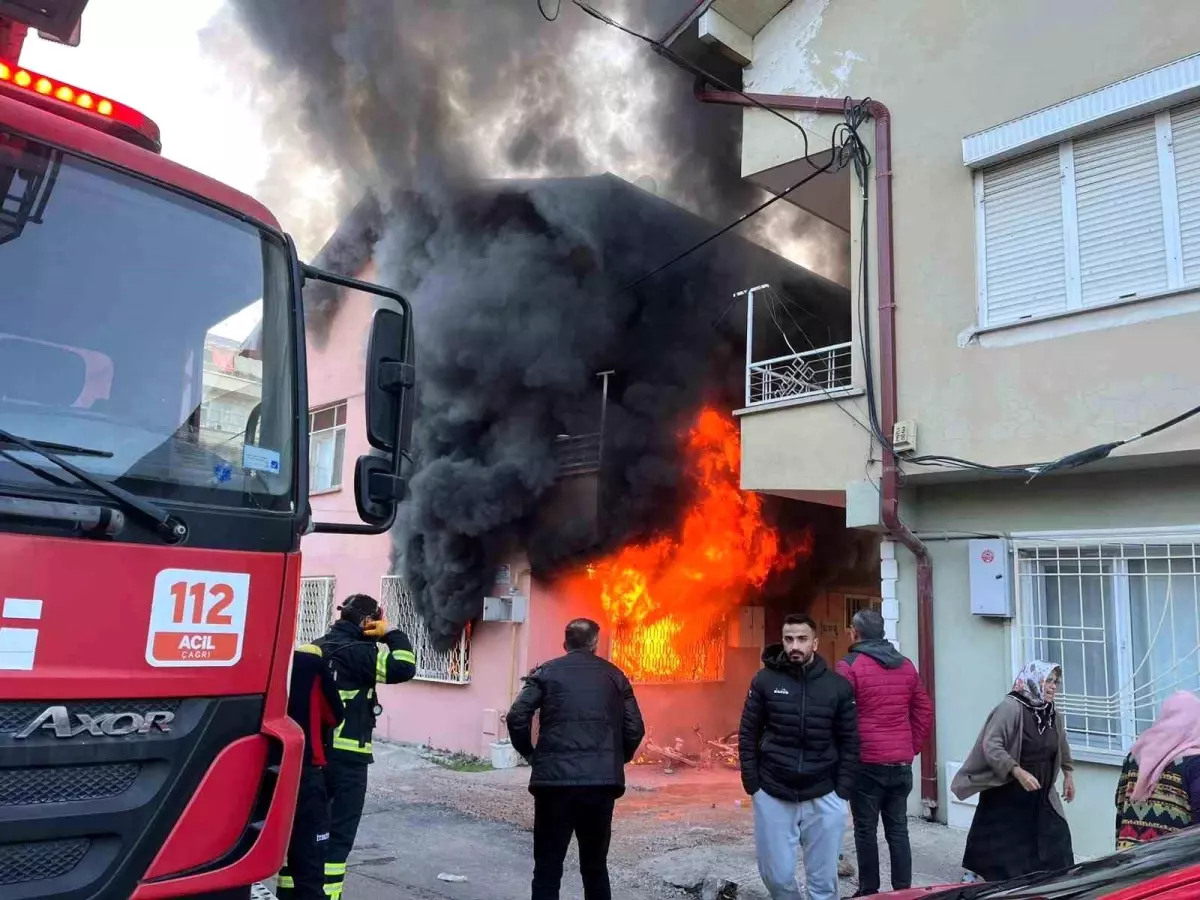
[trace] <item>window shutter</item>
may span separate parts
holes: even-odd
[[[1067,295],[1059,150],[1054,149],[985,171],[982,176],[984,278],[986,325],[995,326],[1066,311]]]
[[[1169,285],[1155,122],[1151,117],[1073,143],[1080,266],[1081,299],[1084,307],[1102,305],[1122,298],[1165,290]]]
[[[1200,104],[1173,111],[1171,118],[1173,150],[1178,201],[1184,274],[1184,283],[1189,286],[1200,284]]]

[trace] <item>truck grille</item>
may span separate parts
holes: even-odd
[[[65,839],[0,845],[0,886],[51,879],[69,873],[86,855],[91,843],[88,838],[69,838]]]
[[[137,763],[114,763],[107,764],[15,769],[0,769],[0,807],[94,800],[119,796],[132,786],[142,767]]]
[[[73,716],[82,713],[95,718],[111,713],[130,712],[144,715],[153,711],[163,711],[178,712],[180,700],[162,699],[136,699],[130,700],[27,701],[0,702],[0,735],[15,733],[31,722],[50,706],[65,705]]]

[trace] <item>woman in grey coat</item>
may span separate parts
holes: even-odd
[[[967,840],[962,866],[988,881],[1001,881],[1040,871],[1052,871],[1074,865],[1071,835],[1056,787],[1060,771],[1064,774],[1063,799],[1070,803],[1074,798],[1073,765],[1063,721],[1053,703],[1063,676],[1058,664],[1036,661],[1022,668],[1011,691],[988,716],[974,748],[950,787],[960,801],[979,793],[979,802]]]

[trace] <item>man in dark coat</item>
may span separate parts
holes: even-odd
[[[624,766],[632,760],[644,735],[643,721],[630,682],[619,668],[596,655],[600,625],[588,619],[576,619],[566,626],[564,648],[567,653],[540,666],[524,679],[525,686],[507,714],[507,728],[514,748],[533,765],[529,788],[535,799],[533,900],[558,900],[565,856],[574,833],[579,845],[580,868],[586,900],[611,900],[607,861],[615,800],[625,792]],[[539,735],[536,748],[532,741],[532,717],[539,712]]]
[[[849,681],[833,672],[818,654],[817,624],[808,615],[787,615],[782,630],[782,643],[767,647],[762,657],[765,667],[754,676],[744,707],[739,734],[739,752],[743,787],[753,800],[758,871],[773,900],[799,900],[802,896],[795,874],[797,843],[802,849],[810,900],[838,900],[838,858],[845,829],[846,803],[853,789],[859,751],[854,695]]]
[[[849,680],[855,692],[861,745],[859,774],[851,801],[859,875],[859,889],[855,896],[868,896],[880,891],[880,879],[877,834],[881,814],[891,862],[891,885],[894,892],[911,887],[912,861],[907,826],[907,802],[913,786],[912,764],[932,730],[933,707],[912,661],[901,655],[885,637],[883,617],[876,610],[864,609],[853,615],[851,631],[852,643],[849,654],[836,665],[837,672]]]

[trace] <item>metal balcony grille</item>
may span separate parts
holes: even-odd
[[[599,433],[574,436],[560,436],[556,439],[555,452],[560,476],[585,474],[598,471],[601,458],[601,437]]]
[[[1178,690],[1200,690],[1200,535],[1153,536],[1154,543],[1122,539],[1109,542],[1020,542],[1015,547],[1018,602],[1018,661],[1036,658],[1058,663],[1063,667],[1063,683],[1057,704],[1064,714],[1072,745],[1122,756],[1137,735],[1152,723],[1163,699]]]
[[[684,625],[670,615],[647,625],[618,627],[613,633],[610,645],[609,660],[622,669],[634,684],[674,684],[719,682],[724,680],[727,637],[727,625],[723,620],[701,639],[691,640],[681,637]]]
[[[71,871],[85,856],[90,846],[90,840],[86,838],[70,838],[65,839],[0,845],[0,885],[9,885],[40,881],[58,877]]]
[[[435,649],[430,638],[428,627],[417,611],[410,591],[401,576],[384,576],[381,580],[381,602],[387,619],[400,627],[409,638],[413,646],[416,659],[416,679],[453,684],[468,684],[470,680],[470,636],[468,627],[450,650],[442,651]]]
[[[118,796],[130,788],[140,772],[140,763],[118,763],[74,766],[0,769],[0,807],[94,800]]]
[[[312,642],[323,635],[327,630],[332,619],[336,585],[336,578],[332,576],[302,577],[301,582],[298,628],[296,638],[297,646]]]
[[[852,343],[845,343],[750,363],[747,367],[746,380],[746,406],[752,406],[812,395],[821,395],[838,389],[851,387],[852,381]]]

